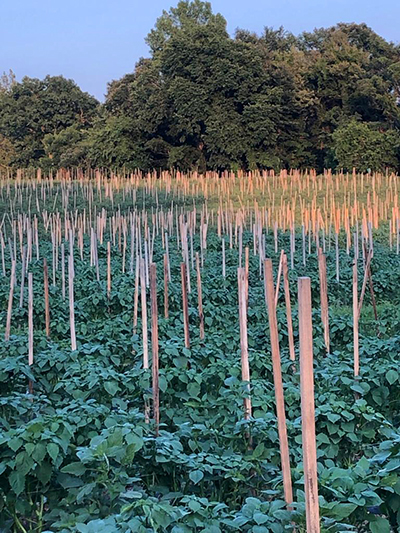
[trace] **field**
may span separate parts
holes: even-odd
[[[253,532],[397,532],[400,522],[400,390],[400,233],[397,176],[385,175],[271,173],[244,175],[135,174],[124,176],[59,172],[53,176],[19,172],[17,176],[0,176],[0,403],[0,532],[126,533]]]

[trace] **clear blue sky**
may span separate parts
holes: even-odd
[[[177,4],[176,0],[0,0],[0,12],[1,16],[0,73],[11,68],[20,80],[25,75],[33,77],[43,77],[47,74],[56,75],[61,74],[76,81],[85,90],[102,100],[106,90],[107,82],[132,71],[138,58],[149,54],[144,39],[163,10]],[[339,22],[365,22],[386,39],[400,43],[400,0],[213,0],[213,11],[222,13],[228,22],[228,30],[232,33],[239,27],[260,33],[265,26],[284,27],[295,34],[318,27],[327,27]]]

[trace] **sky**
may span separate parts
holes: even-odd
[[[0,73],[12,69],[19,80],[24,76],[43,78],[46,74],[63,76],[74,79],[81,88],[103,101],[108,82],[134,70],[135,64],[140,57],[150,55],[144,39],[162,12],[175,5],[177,0],[0,0]],[[227,19],[229,33],[233,34],[236,28],[242,28],[259,33],[267,26],[277,28],[281,26],[295,34],[321,27],[328,27],[340,22],[365,22],[386,39],[400,44],[400,0],[212,0],[213,12],[219,12]]]

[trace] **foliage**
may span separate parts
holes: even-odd
[[[90,126],[95,115],[98,104],[94,98],[81,91],[75,83],[60,76],[56,77],[47,76],[42,80],[25,77],[20,83],[14,82],[4,91],[0,91],[0,134],[11,142],[15,151],[13,163],[19,166],[29,166],[38,162],[45,153],[44,146],[42,142],[46,134],[58,135],[62,130],[74,125],[81,128],[85,128]],[[52,156],[51,151],[48,156]]]
[[[243,421],[243,386],[241,378],[237,308],[236,279],[237,251],[226,246],[227,278],[221,276],[221,243],[215,232],[210,232],[202,275],[206,341],[198,338],[197,294],[194,273],[189,301],[191,350],[184,348],[179,277],[180,256],[174,236],[170,236],[172,282],[169,287],[169,319],[162,318],[163,281],[158,272],[161,418],[160,436],[155,437],[153,424],[145,421],[143,406],[151,397],[151,371],[142,368],[141,322],[132,332],[135,275],[121,271],[122,251],[112,246],[112,291],[108,299],[106,284],[106,244],[99,245],[100,281],[88,263],[90,242],[85,241],[83,262],[78,252],[75,257],[75,306],[78,349],[72,353],[69,346],[68,303],[61,298],[60,269],[56,273],[56,286],[50,285],[51,339],[46,339],[44,330],[42,261],[33,261],[30,268],[34,276],[34,366],[27,366],[26,299],[22,310],[14,303],[11,340],[0,347],[0,526],[5,532],[44,531],[82,532],[107,531],[227,532],[242,531],[257,533],[304,530],[304,508],[299,371],[289,359],[284,302],[280,297],[277,309],[295,504],[289,512],[282,500],[282,482],[267,315],[257,257],[250,256],[250,271],[248,320],[253,418]],[[361,377],[355,381],[352,368],[351,257],[341,253],[341,281],[335,282],[335,250],[327,251],[332,354],[325,355],[319,309],[318,263],[314,254],[308,257],[306,270],[301,262],[301,235],[297,238],[295,269],[290,271],[290,283],[305,272],[311,277],[314,314],[315,393],[320,503],[323,531],[389,531],[399,525],[400,491],[400,439],[397,429],[400,418],[400,375],[397,362],[400,349],[400,315],[398,311],[399,257],[375,241],[374,262],[382,267],[373,275],[380,323],[369,315],[369,294],[360,325],[361,343]],[[9,285],[8,276],[0,279],[0,320],[4,325]],[[295,342],[298,347],[297,298],[292,290]],[[269,236],[266,251],[277,267],[278,256]],[[155,263],[162,264],[162,244],[158,238],[154,250]],[[52,263],[52,246],[42,240],[41,251]],[[289,236],[281,236],[279,246],[287,247]],[[252,234],[244,231],[244,244],[251,242]],[[33,381],[33,396],[27,392],[28,379]],[[193,245],[195,252],[201,246],[196,234]]]
[[[339,168],[349,171],[356,167],[360,172],[365,172],[372,169],[384,171],[386,168],[393,169],[397,169],[400,143],[400,136],[398,132],[393,130],[385,131],[384,132],[373,129],[365,123],[353,120],[344,126],[337,129],[333,135],[333,147]]]

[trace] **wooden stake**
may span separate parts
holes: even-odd
[[[241,357],[242,381],[246,383],[247,393],[244,399],[244,417],[246,421],[252,416],[252,409],[250,393],[250,375],[248,355],[248,344],[247,321],[246,289],[246,272],[244,268],[238,268],[238,295],[239,315],[240,337]]]
[[[76,339],[75,324],[74,301],[74,273],[73,256],[69,254],[68,261],[68,273],[69,295],[70,319],[70,326],[71,346],[71,350],[74,351],[77,349]]]
[[[133,325],[133,332],[135,333],[136,331],[138,312],[139,287],[140,267],[140,263],[138,255],[136,258],[135,271],[135,278],[134,299],[134,304]]]
[[[168,258],[166,252],[163,257],[164,275],[164,317],[167,318],[169,317],[169,313],[168,294]]]
[[[28,272],[28,362],[29,366],[33,366],[33,304],[33,274]],[[29,380],[29,390],[31,394],[33,391],[33,385],[32,380]]]
[[[205,335],[204,328],[204,318],[202,300],[202,287],[200,267],[200,261],[198,252],[196,252],[196,259],[197,281],[198,303],[199,321],[200,339],[203,340]]]
[[[291,308],[290,290],[289,283],[288,272],[287,257],[284,253],[282,261],[282,266],[284,285],[285,302],[288,330],[289,350],[290,358],[293,362],[295,359],[295,354],[294,341]]]
[[[159,422],[160,418],[159,409],[159,359],[158,328],[158,317],[157,294],[157,278],[156,265],[153,263],[150,264],[150,293],[151,303],[152,325],[152,380],[153,402],[153,416],[155,423],[155,431],[157,437],[159,433]]]
[[[279,295],[280,282],[282,271],[282,269],[283,257],[285,253],[283,249],[281,251],[278,269],[277,281],[276,285],[275,296],[275,307],[277,306]]]
[[[313,365],[312,313],[311,306],[311,287],[310,278],[302,277],[298,281],[299,315],[300,353],[301,408],[302,421],[303,460],[305,489],[307,533],[320,533],[318,494],[317,467],[315,424],[314,388]]]
[[[49,294],[48,271],[48,267],[46,258],[44,258],[43,261],[44,288],[45,311],[45,326],[46,336],[49,340],[50,336],[50,319],[49,298]]]
[[[328,296],[327,282],[326,263],[326,257],[322,252],[321,248],[318,248],[318,263],[319,271],[320,289],[321,311],[321,318],[324,330],[324,340],[327,353],[331,352],[330,351],[329,319]]]
[[[189,349],[190,347],[189,323],[188,308],[187,285],[186,284],[187,280],[186,273],[186,265],[183,261],[181,264],[181,275],[182,295],[183,311],[184,333],[185,343],[185,347]]]
[[[62,243],[61,246],[61,263],[62,283],[62,298],[64,302],[66,294],[65,274],[65,250],[64,243]]]
[[[145,369],[149,368],[148,351],[148,337],[147,314],[146,282],[145,273],[145,263],[144,259],[140,259],[140,272],[141,294],[142,322],[142,328],[143,350],[143,368]]]
[[[27,249],[24,245],[22,259],[21,276],[20,293],[20,297],[19,308],[22,309],[23,307],[24,294],[25,278],[26,269]]]
[[[265,279],[265,289],[267,301],[270,335],[274,380],[277,418],[280,447],[285,501],[289,508],[293,501],[289,451],[287,433],[285,409],[280,356],[278,331],[276,314],[273,275],[271,259],[265,259],[264,263]]]
[[[111,289],[111,244],[109,240],[107,243],[107,298],[110,299]]]
[[[8,306],[6,323],[5,336],[5,341],[9,341],[10,337],[11,323],[12,314],[13,298],[15,282],[16,274],[16,263],[14,259],[12,259],[11,270],[10,282],[10,286]]]
[[[372,252],[373,251],[369,250],[365,263],[364,274],[361,292],[358,307],[358,317],[360,317],[362,307],[366,289],[366,286],[368,281],[370,269],[370,265],[372,258]]]
[[[225,279],[226,275],[226,265],[225,248],[225,240],[223,236],[222,238],[222,274]]]
[[[355,262],[353,265],[353,326],[354,360],[354,375],[356,378],[359,374],[359,325],[358,327],[359,319],[359,311],[360,309],[358,301],[358,278],[357,265]]]

